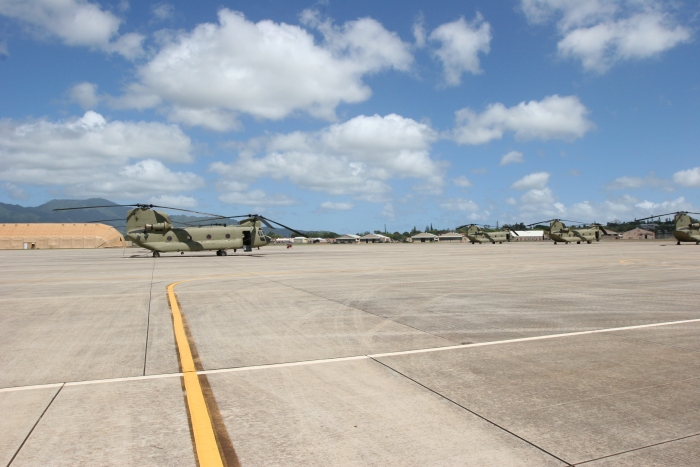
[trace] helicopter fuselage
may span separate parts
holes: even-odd
[[[200,227],[172,228],[162,232],[141,232],[127,233],[126,237],[138,246],[154,251],[163,252],[172,252],[241,249],[259,247],[268,245],[268,240],[261,229],[253,226],[204,226]]]
[[[569,228],[556,231],[550,231],[549,238],[555,242],[560,242],[569,243],[574,242],[578,243],[585,242],[590,244],[594,241],[600,241],[600,230],[596,229],[573,229]]]
[[[471,243],[499,243],[508,242],[511,240],[511,236],[510,232],[502,231],[492,232],[488,232],[480,231],[476,233],[467,233],[467,237]]]
[[[224,254],[227,249],[241,249],[249,251],[253,248],[269,245],[270,241],[264,234],[259,220],[251,219],[244,220],[237,225],[217,225],[182,227],[174,227],[168,215],[158,211],[140,207],[128,211],[127,216],[127,227],[126,238],[135,244],[154,252],[154,256],[161,252],[178,252],[215,250],[220,254]]]

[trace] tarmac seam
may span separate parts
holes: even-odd
[[[374,359],[387,357],[461,349],[542,340],[553,338],[573,337],[583,335],[665,326],[700,322],[700,319],[687,320],[666,322],[605,329],[539,336],[524,338],[441,347],[430,348],[365,355],[341,357],[293,362],[258,365],[197,371],[199,375],[256,370],[326,363],[330,363],[370,358]],[[164,374],[81,381],[62,383],[53,383],[42,385],[20,386],[0,389],[0,393],[7,392],[55,387],[63,384],[71,386],[132,381],[173,377],[181,377],[184,373],[168,373]]]
[[[43,411],[24,439],[6,466],[8,467],[12,464],[19,453],[41,420],[65,385],[66,384],[61,384],[59,388],[56,392]]]
[[[144,377],[146,373],[147,357],[150,325],[150,317],[152,298],[152,292],[154,272],[156,262],[154,257],[153,259],[153,265],[149,291],[149,297],[147,317],[147,324],[144,357],[143,374]]]
[[[370,357],[370,359],[418,385],[445,400],[468,412],[516,438],[517,438],[531,446],[559,461],[570,467],[574,467],[574,465],[555,455],[541,447],[491,420],[448,397],[427,386],[386,364],[374,358]]]
[[[645,446],[624,451],[584,461],[574,464],[574,466],[577,466],[600,460],[617,456],[646,449],[653,447],[662,445],[695,437],[700,436],[700,433],[693,434],[681,437],[652,444]]]

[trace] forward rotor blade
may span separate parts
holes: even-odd
[[[139,205],[131,204],[125,204],[123,205],[118,205],[96,206],[87,206],[81,207],[59,208],[51,210],[53,211],[60,211],[73,210],[86,209],[101,208],[122,207],[134,207]]]
[[[529,227],[529,226],[540,225],[544,225],[545,223],[549,223],[558,219],[551,219],[549,220],[541,221],[526,225]]]
[[[225,217],[216,214],[208,213],[197,211],[185,209],[170,207],[154,205],[150,204],[151,205],[137,205],[140,206],[145,206],[151,208],[158,208],[175,210],[179,211],[188,212],[199,214],[201,214],[214,217],[220,217],[218,218]]]
[[[124,221],[124,218],[118,218],[116,219],[107,219],[91,221],[87,221],[86,223],[97,223],[113,221]]]
[[[674,213],[669,213],[651,216],[644,218],[639,219],[635,219],[635,222],[637,222],[655,218],[669,215],[674,215],[678,213],[676,212],[672,212]]]
[[[567,222],[575,224],[580,224],[580,225],[584,224],[583,222],[571,220],[561,219],[557,219],[560,221]]]
[[[521,236],[514,230],[510,230],[509,228],[509,232],[515,235],[516,236]]]

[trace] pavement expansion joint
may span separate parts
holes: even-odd
[[[636,448],[618,452],[608,455],[576,463],[573,467],[583,465],[600,460],[614,457],[629,453],[635,452],[654,447],[659,446],[700,436],[700,433],[695,433],[693,434],[684,436],[656,443],[651,444]]]
[[[519,439],[524,442],[533,447],[570,467],[574,467],[574,465],[548,451],[531,441],[513,432],[482,415],[476,412],[435,390],[397,370],[386,363],[371,357],[370,358],[375,362],[432,393],[458,407],[485,421],[490,424],[514,437]]]
[[[60,384],[58,389],[42,412],[17,449],[8,463],[6,467],[10,467],[19,453],[22,449],[42,419],[57,397],[65,385],[66,384]]]

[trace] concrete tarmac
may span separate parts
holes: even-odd
[[[700,466],[700,311],[697,307],[700,247],[663,242],[618,242],[562,246],[539,242],[496,245],[444,244],[332,245],[297,245],[290,249],[275,246],[219,258],[212,252],[151,258],[144,250],[78,250],[0,251],[0,460],[0,465],[196,465],[196,458],[166,286],[182,280],[175,290],[225,462],[229,465],[487,465]]]

